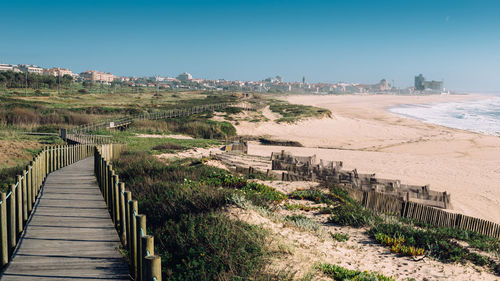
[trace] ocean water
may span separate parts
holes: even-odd
[[[500,136],[500,95],[492,95],[484,99],[471,101],[438,103],[414,105],[401,105],[390,109],[390,111],[404,116],[417,119],[424,122],[436,124],[448,127],[460,129],[487,134],[491,135]]]

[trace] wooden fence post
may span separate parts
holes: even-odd
[[[21,177],[19,174],[17,177],[16,200],[17,202],[16,205],[16,211],[17,217],[16,215],[17,225],[17,232],[19,236],[22,231],[23,231],[23,218],[22,199],[22,182]]]
[[[9,253],[12,253],[17,243],[16,221],[16,198],[15,185],[11,185],[10,188],[10,196],[8,199],[9,215],[8,219],[9,237]]]
[[[27,177],[26,170],[25,170],[21,173],[23,173],[22,188],[22,198],[23,220],[23,225],[27,222],[28,218],[27,193]]]
[[[43,152],[44,158],[44,174],[43,178],[45,179],[46,175],[49,173],[49,156],[48,147],[47,145],[44,149],[44,154]]]
[[[55,170],[55,146],[50,146],[50,172],[56,171]]]
[[[136,254],[137,268],[137,273],[136,280],[140,280],[142,281],[143,272],[142,263],[143,259],[142,254],[142,239],[141,239],[143,235],[146,235],[146,216],[142,214],[138,214],[137,216],[136,214],[136,226],[137,234],[136,232],[137,246]]]
[[[137,214],[138,210],[138,203],[136,200],[132,200],[128,202],[129,206],[130,228],[130,244],[129,248],[131,267],[131,272],[135,279],[137,276],[137,237],[136,222],[135,215]]]
[[[109,182],[108,191],[108,208],[110,211],[111,216],[114,221],[115,216],[114,205],[113,191],[114,185],[114,174],[115,176],[111,163],[109,166],[109,171],[108,178]]]
[[[7,204],[6,195],[4,192],[0,193],[0,199],[1,203],[0,208],[0,238],[1,246],[1,261],[2,267],[6,265],[9,261],[9,248],[8,244],[7,211]]]
[[[105,172],[106,168],[105,161],[101,153],[100,158],[100,176],[101,182],[100,189],[101,187],[101,192],[105,200]]]
[[[145,257],[145,280],[153,280],[160,281],[162,280],[161,271],[161,256],[152,255],[151,256]]]
[[[31,203],[32,201],[32,163],[34,162],[31,162],[26,168],[26,169],[28,173],[24,176],[27,177],[26,183],[27,182],[26,192],[27,194],[27,201],[26,199],[27,205],[27,214],[30,214],[32,210],[32,206],[33,207]]]
[[[36,195],[37,177],[37,164],[36,159],[32,164],[31,173],[29,174],[33,175],[31,177],[32,181],[31,186],[31,204],[32,210],[36,201]]]
[[[108,197],[108,191],[109,181],[108,177],[109,173],[109,167],[106,159],[103,159],[104,164],[103,167],[104,167],[103,174],[103,194],[106,204],[107,207],[109,207]]]
[[[130,252],[131,242],[131,230],[130,211],[130,207],[129,203],[132,199],[132,195],[130,191],[125,191],[124,196],[125,201],[126,217],[125,216],[126,222],[126,235],[127,241],[126,246],[127,244],[127,248]]]
[[[115,215],[114,206],[113,189],[115,184],[114,181],[114,175],[115,175],[111,165],[109,165],[109,173],[108,178],[109,178],[108,197],[108,208],[110,212],[111,217],[114,223]]]
[[[147,256],[151,256],[154,255],[154,236],[150,235],[145,235],[141,237],[141,250],[142,248],[141,258],[143,267],[142,274],[142,280],[144,281],[148,280],[146,275],[146,266],[145,259]]]
[[[59,162],[59,145],[55,145],[54,148],[54,168],[53,172],[54,171],[58,170]]]
[[[447,207],[447,193],[445,190],[443,193],[443,201],[444,209],[448,208]]]
[[[120,200],[119,183],[119,179],[118,175],[115,175],[114,178],[113,192],[114,204],[115,225],[115,226],[118,230],[119,229],[121,216],[120,211]]]
[[[120,182],[119,189],[119,195],[120,201],[119,199],[120,207],[120,218],[121,216],[120,224],[120,228],[121,240],[123,245],[127,245],[127,227],[126,220],[125,191],[125,184],[122,182]]]

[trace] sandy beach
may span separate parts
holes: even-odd
[[[363,173],[376,173],[378,177],[385,178],[400,179],[403,183],[423,185],[430,184],[433,190],[450,192],[453,210],[467,214],[500,223],[500,138],[426,123],[394,114],[388,111],[390,107],[401,104],[419,104],[483,98],[477,95],[443,96],[309,96],[291,96],[287,98],[289,102],[327,108],[333,113],[331,118],[305,120],[294,124],[278,124],[272,121],[275,116],[268,112],[263,112],[271,121],[260,123],[241,122],[237,127],[238,135],[269,136],[274,139],[298,141],[305,147],[263,146],[252,142],[249,147],[249,154],[268,156],[274,151],[287,150],[299,155],[309,155],[316,154],[318,158],[343,161],[346,169],[356,169]]]

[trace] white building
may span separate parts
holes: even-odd
[[[33,73],[38,74],[43,74],[44,70],[43,68],[35,65],[19,65],[19,69],[23,72]]]
[[[183,73],[178,75],[177,79],[181,81],[182,82],[183,82],[187,81],[192,80],[192,75],[189,73],[185,72]]]
[[[13,71],[13,65],[7,64],[0,64],[0,71]]]
[[[7,64],[0,64],[0,71],[7,71],[22,72],[19,69],[17,65]]]
[[[44,69],[44,74],[56,76],[60,76],[69,75],[73,77],[77,76],[70,70],[65,68],[53,67],[53,68],[45,70]]]
[[[169,77],[164,77],[156,76],[155,79],[155,81],[160,82],[177,82],[178,80],[177,78]]]

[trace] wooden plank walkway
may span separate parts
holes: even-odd
[[[39,200],[35,206],[34,211],[12,260],[1,275],[0,280],[4,281],[43,280],[130,280],[128,265],[118,250],[120,241],[109,214],[93,173],[93,158],[91,157],[49,174]]]

